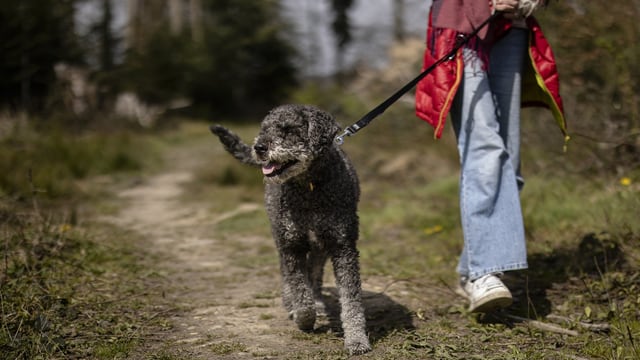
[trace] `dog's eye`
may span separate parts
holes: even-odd
[[[279,125],[279,129],[283,132],[288,133],[296,131],[297,127],[296,125],[288,123],[283,123]]]

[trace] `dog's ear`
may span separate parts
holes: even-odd
[[[314,108],[310,108],[308,120],[308,133],[314,147],[320,149],[332,145],[335,137],[341,129],[332,115],[324,111]]]
[[[230,131],[226,128],[222,126],[218,125],[211,125],[209,129],[214,135],[218,136],[222,144],[227,148],[233,148],[237,146],[237,144],[241,142],[240,138],[235,134]]]

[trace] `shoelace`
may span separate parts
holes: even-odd
[[[473,285],[477,287],[483,287],[487,288],[498,287],[503,286],[500,281],[499,278],[501,277],[502,273],[494,273],[492,274],[488,274],[478,279],[473,282]]]

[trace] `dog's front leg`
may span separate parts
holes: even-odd
[[[316,314],[311,286],[308,275],[304,272],[307,270],[306,250],[298,246],[289,246],[280,246],[280,262],[283,285],[283,301],[285,308],[289,311],[289,315],[295,322],[299,329],[305,331],[309,331],[313,330],[316,318]]]
[[[314,249],[312,245],[312,250],[308,257],[308,265],[309,269],[308,271],[311,283],[315,303],[316,313],[319,316],[327,316],[327,310],[322,293],[323,278],[324,272],[324,268],[327,258],[327,254],[320,248]]]
[[[332,259],[339,295],[341,307],[341,320],[344,333],[345,346],[351,355],[362,354],[372,350],[366,332],[366,320],[362,303],[361,282],[359,273],[358,252],[354,245],[341,244],[335,250]]]

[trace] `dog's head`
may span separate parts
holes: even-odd
[[[270,111],[261,123],[261,130],[254,143],[253,150],[253,156],[262,166],[262,171],[267,181],[273,183],[283,183],[307,171],[312,161],[328,148],[334,146],[333,140],[340,129],[334,118],[330,114],[308,105],[283,105]]]

